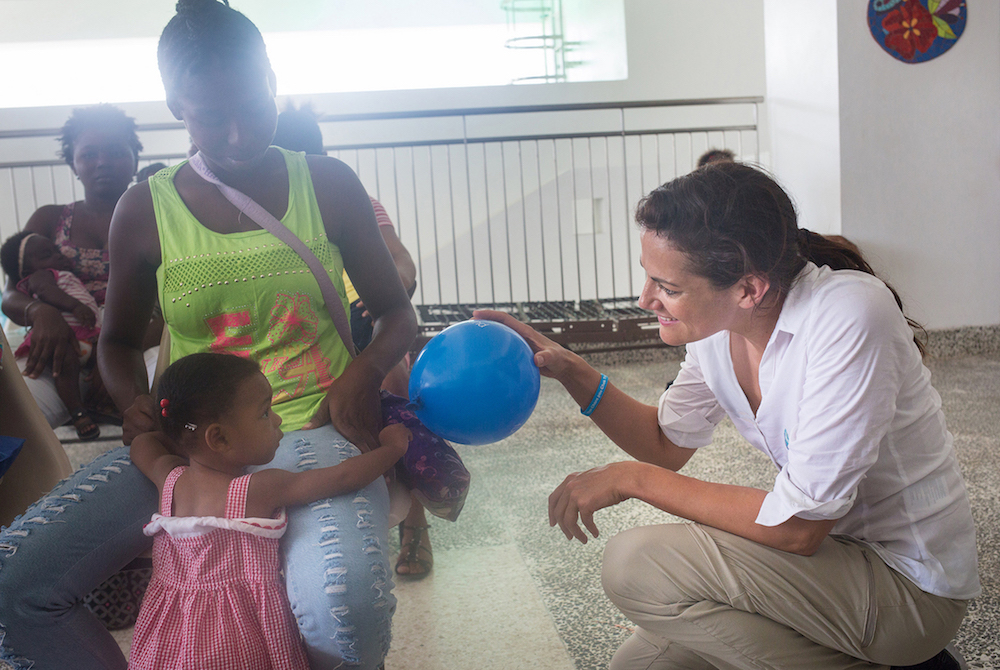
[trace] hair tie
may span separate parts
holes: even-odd
[[[796,237],[798,246],[800,251],[800,254],[808,258],[810,249],[812,245],[812,231],[804,228],[798,228]]]
[[[24,256],[27,243],[29,240],[36,236],[41,237],[41,235],[34,233],[30,233],[21,240],[19,247],[18,260],[18,274],[17,281],[21,280],[24,276],[23,265]]]
[[[161,411],[161,415],[166,418],[170,417],[168,413],[169,400],[165,398],[160,400]]]

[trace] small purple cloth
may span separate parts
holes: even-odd
[[[429,512],[436,516],[452,521],[457,519],[464,505],[470,482],[470,474],[455,449],[447,442],[429,431],[407,407],[408,401],[392,394],[381,391],[384,426],[403,423],[412,432],[412,439],[405,455],[396,465],[396,474],[400,481],[410,489],[413,494]]]

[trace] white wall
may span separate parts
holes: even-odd
[[[365,113],[412,110],[648,100],[665,100],[759,96],[764,94],[762,0],[625,0],[629,78],[621,81],[333,94],[309,96],[317,110],[326,113]],[[0,109],[0,129],[58,128],[72,110],[72,106],[58,107]],[[48,138],[43,143],[7,141],[0,142],[0,161],[52,159],[55,143]],[[120,104],[142,124],[174,121],[163,103]],[[90,13],[89,3],[73,2],[60,5],[62,13]],[[12,6],[24,5],[28,0],[16,0]],[[158,144],[147,152],[163,152]],[[163,13],[158,4],[148,11]],[[47,7],[57,0],[44,0]],[[279,76],[278,92],[281,96],[281,81]],[[0,1],[0,12],[6,3]],[[149,75],[158,78],[157,71]]]
[[[639,197],[662,182],[691,169],[697,156],[711,146],[727,146],[752,159],[760,154],[756,134],[712,132],[678,137],[629,137],[628,184],[607,181],[606,164],[618,175],[625,159],[620,138],[575,143],[577,166],[569,155],[571,141],[508,147],[508,183],[504,193],[501,170],[490,163],[488,209],[483,197],[481,148],[474,147],[471,186],[467,187],[462,145],[449,157],[443,148],[435,149],[435,169],[421,168],[416,195],[405,178],[401,188],[387,182],[396,172],[383,151],[379,173],[371,156],[341,155],[390,210],[407,245],[425,270],[416,300],[427,302],[471,301],[471,268],[466,266],[474,247],[488,240],[482,229],[489,220],[495,229],[493,250],[498,300],[551,299],[634,295],[628,283],[638,275],[637,248],[631,213]],[[629,79],[623,81],[321,95],[309,98],[317,111],[334,114],[428,109],[763,96],[764,82],[761,0],[706,0],[696,3],[673,0],[625,0]],[[517,117],[473,116],[467,119],[469,137],[621,130],[622,117],[614,110],[523,115]],[[29,178],[11,179],[0,169],[0,233],[9,234],[38,204],[71,200],[73,181],[66,169],[37,168]],[[461,117],[372,123],[323,124],[327,144],[462,138]],[[699,108],[627,109],[623,119],[628,130],[754,123],[754,105],[745,105],[735,111],[716,106]],[[0,129],[58,128],[72,107],[0,109]],[[0,140],[0,161],[52,159],[57,145],[52,137]],[[604,197],[607,219],[600,234],[579,234],[572,217],[574,198]],[[184,130],[142,132],[145,154],[182,153],[188,146]],[[162,102],[120,105],[143,124],[173,121]],[[477,290],[494,283],[488,261],[476,265]],[[44,0],[47,5],[62,2],[64,12],[87,11],[83,4]],[[506,275],[508,245],[504,233],[510,225],[511,277]],[[566,247],[562,258],[547,259],[561,239]],[[526,167],[523,176],[514,166],[523,150]],[[444,266],[440,283],[433,268],[440,258]],[[418,150],[417,163],[424,166],[430,153]],[[566,293],[553,296],[551,288],[566,283]],[[414,228],[419,225],[424,245],[417,245]],[[454,194],[457,204],[453,213],[446,203]],[[574,6],[598,0],[571,0]],[[399,160],[408,162],[409,154],[403,150]],[[558,172],[551,153],[558,151]],[[456,221],[459,237],[451,242]],[[546,227],[538,221],[544,208]],[[537,255],[544,243],[546,257]],[[496,158],[498,146],[488,150]]]
[[[878,270],[899,290],[912,316],[931,329],[1000,324],[1000,4],[992,0],[968,0],[968,24],[957,44],[939,58],[917,65],[906,64],[885,53],[871,37],[866,20],[867,0],[841,0],[837,5],[839,68],[841,173],[843,233],[871,255]]]
[[[799,210],[801,226],[824,234],[841,232],[840,153],[837,23],[837,0],[764,0],[764,14],[767,124],[770,152],[770,168],[792,197]]]
[[[882,51],[868,33],[865,0],[700,0],[625,0],[630,78],[626,81],[465,89],[339,94],[313,97],[318,111],[336,113],[610,101],[686,99],[768,95],[763,117],[769,136],[761,141],[760,155],[792,193],[800,209],[803,224],[820,232],[841,232],[861,244],[880,272],[900,290],[912,315],[931,328],[1000,324],[1000,11],[995,0],[970,0],[968,28],[955,47],[938,59],[918,65],[903,64]],[[53,128],[63,123],[71,108],[0,109],[0,129]],[[57,145],[53,139],[0,141],[0,161],[52,159]],[[183,151],[186,138],[182,132],[144,135],[148,153]],[[144,124],[172,120],[162,102],[123,105]],[[86,11],[86,2],[68,5]]]
[[[626,33],[628,44],[628,79],[623,81],[481,88],[329,95],[315,97],[316,107],[330,113],[371,112],[392,110],[431,109],[621,101],[694,99],[718,97],[741,97],[763,95],[764,86],[761,0],[625,0]]]

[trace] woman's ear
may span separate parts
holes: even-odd
[[[740,306],[747,308],[755,308],[761,305],[767,295],[770,288],[770,281],[766,276],[753,274],[754,275],[746,275],[741,281]]]

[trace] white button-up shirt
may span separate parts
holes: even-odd
[[[801,272],[784,303],[758,369],[762,400],[755,415],[735,376],[727,330],[689,345],[678,377],[660,399],[658,417],[662,432],[676,445],[690,449],[709,445],[716,425],[727,415],[745,439],[769,456],[779,471],[755,521],[764,526],[777,526],[793,516],[814,520],[838,520],[831,533],[851,536],[870,545],[886,563],[932,594],[967,600],[980,594],[973,519],[950,434],[946,428],[939,395],[930,384],[930,372],[922,363],[910,329],[886,286],[873,276],[853,271],[835,271],[809,263]]]

